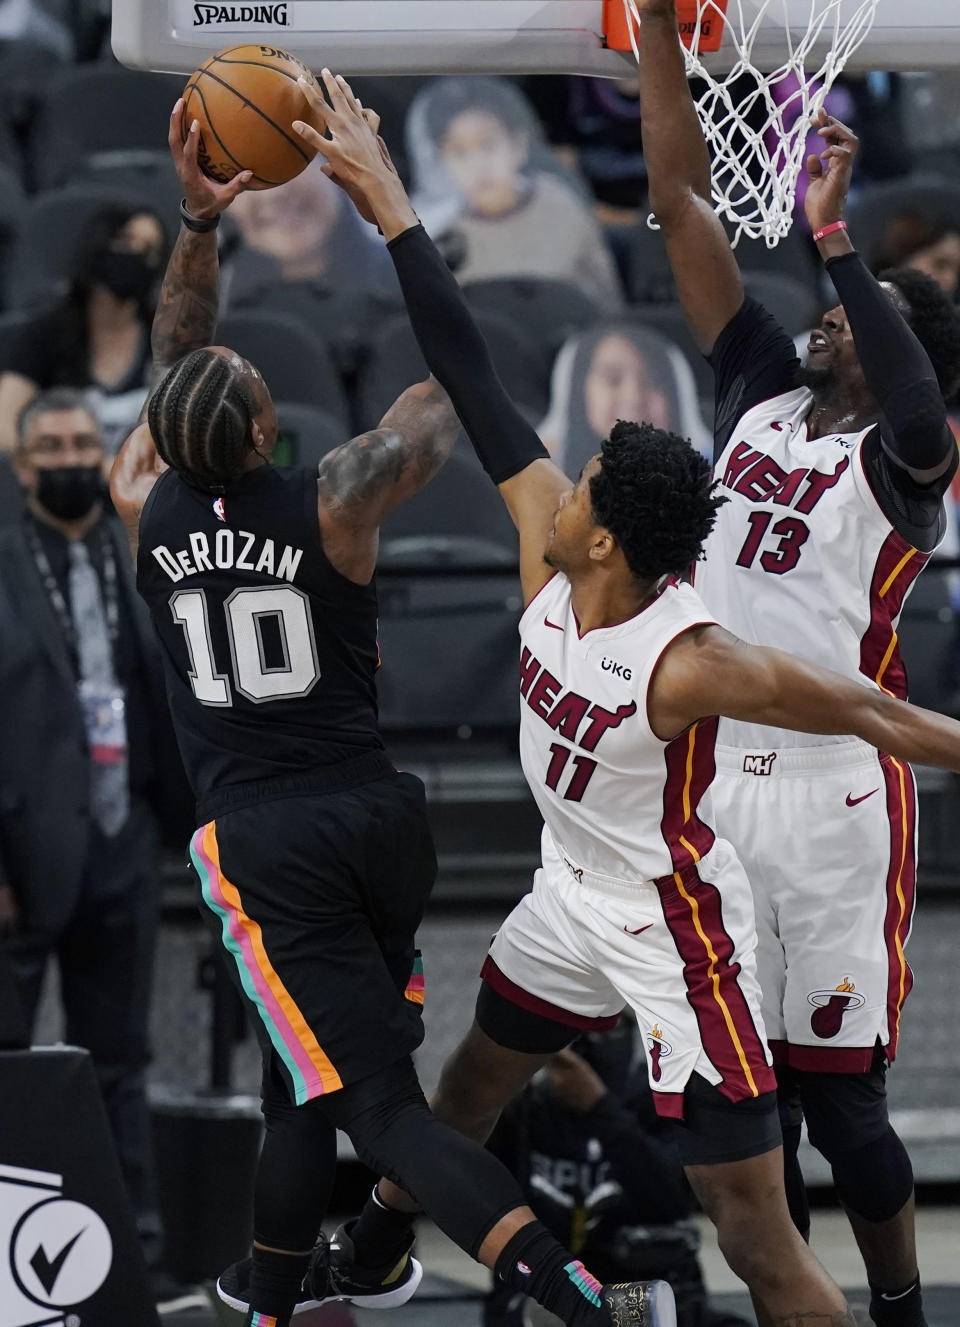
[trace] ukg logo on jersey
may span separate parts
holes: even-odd
[[[113,1247],[110,1233],[101,1217],[90,1206],[62,1197],[63,1178],[56,1174],[0,1165],[0,1327],[61,1327],[80,1327],[83,1317],[77,1312],[105,1283],[113,1262]]]
[[[280,3],[236,4],[194,3],[194,26],[234,25],[249,26],[290,27],[289,6],[288,0],[280,0]]]

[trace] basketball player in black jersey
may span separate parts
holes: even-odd
[[[115,464],[111,492],[138,556],[138,582],[160,637],[174,724],[199,808],[191,849],[205,918],[223,949],[263,1048],[265,1140],[256,1182],[253,1262],[221,1279],[221,1297],[244,1310],[250,1327],[284,1327],[294,1313],[337,1297],[383,1308],[410,1298],[421,1273],[407,1252],[361,1281],[314,1244],[331,1190],[338,1127],[348,1133],[361,1157],[409,1187],[445,1231],[471,1254],[575,1327],[627,1322],[674,1327],[673,1293],[661,1282],[602,1287],[534,1218],[514,1181],[496,1159],[437,1121],[427,1108],[410,1057],[422,1038],[423,983],[413,939],[437,868],[419,780],[392,769],[376,724],[377,610],[373,579],[380,519],[429,480],[449,453],[460,425],[444,392],[432,379],[407,389],[376,429],[338,447],[314,470],[276,470],[270,463],[277,421],[267,386],[253,367],[226,348],[210,346],[217,315],[217,225],[220,214],[244,184],[220,187],[198,172],[196,124],[182,148],[179,102],[171,119],[170,142],[185,194],[181,231],[165,277],[151,342],[160,382]]]

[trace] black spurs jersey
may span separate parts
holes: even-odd
[[[150,610],[160,641],[173,720],[185,768],[199,803],[228,788],[231,805],[241,800],[245,784],[253,797],[264,780],[296,779],[383,747],[377,725],[375,674],[378,664],[376,588],[359,586],[337,573],[324,554],[318,523],[316,470],[263,467],[247,472],[220,497],[173,470],[163,473],[149,496],[141,516],[137,585]]]

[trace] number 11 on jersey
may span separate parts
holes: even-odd
[[[574,769],[568,785],[562,794],[563,800],[581,801],[591,778],[597,766],[597,761],[581,754],[573,755]],[[557,742],[550,745],[551,759],[546,776],[547,786],[554,791],[558,791],[558,785],[573,752],[569,748]]]

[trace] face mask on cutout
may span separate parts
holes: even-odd
[[[103,478],[99,464],[94,466],[42,468],[37,471],[36,501],[55,518],[63,520],[75,520],[87,515],[91,509],[103,496]]]
[[[90,278],[95,282],[106,287],[118,299],[143,301],[150,292],[157,278],[159,267],[140,253],[104,248],[94,256],[90,269]]]

